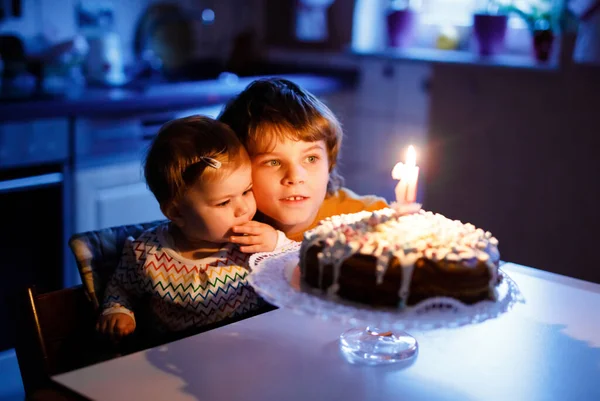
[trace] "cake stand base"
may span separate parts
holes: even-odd
[[[340,335],[340,350],[349,362],[371,365],[381,365],[402,362],[412,358],[416,356],[418,351],[418,344],[415,338],[405,332],[394,333],[390,331],[382,331],[372,327],[354,328],[347,331]]]

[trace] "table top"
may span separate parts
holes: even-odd
[[[600,285],[569,278],[535,269],[508,263],[502,267],[519,286],[527,301],[498,318],[478,324],[452,329],[410,332],[419,342],[419,356],[406,363],[384,366],[351,365],[339,353],[338,336],[351,326],[280,309],[172,343],[53,377],[55,381],[87,397],[98,400],[149,399],[188,400],[369,400],[397,399],[408,400],[600,400]]]

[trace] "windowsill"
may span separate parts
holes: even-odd
[[[551,60],[546,63],[541,63],[534,60],[531,56],[527,55],[501,54],[488,57],[482,57],[471,51],[443,50],[428,48],[408,48],[404,49],[389,49],[378,51],[362,51],[350,50],[350,53],[359,56],[393,60],[400,60],[435,63],[462,64],[525,69],[553,71],[559,69],[559,65],[557,61]]]
[[[358,51],[353,49],[338,51],[313,51],[278,48],[269,48],[266,54],[266,61],[273,62],[314,65],[334,67],[357,67],[359,58],[365,57],[370,58],[386,59],[392,61],[399,61],[467,65],[473,65],[505,68],[524,69],[553,72],[559,70],[560,66],[556,57],[545,63],[536,62],[530,55],[518,54],[502,54],[488,58],[482,58],[472,51],[442,50],[430,48],[417,48]]]

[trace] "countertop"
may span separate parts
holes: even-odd
[[[173,110],[200,107],[224,103],[241,91],[254,80],[269,76],[253,76],[234,79],[220,79],[197,81],[153,84],[143,88],[87,88],[59,97],[21,99],[23,100],[0,102],[0,122],[49,118],[121,114],[141,112],[163,111],[168,108]],[[290,80],[316,95],[321,95],[352,86],[356,79],[344,73],[319,74],[305,73],[296,74],[268,75],[282,77]]]

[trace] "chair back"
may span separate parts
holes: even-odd
[[[75,257],[83,285],[95,309],[98,310],[108,281],[115,270],[121,257],[124,244],[128,237],[138,238],[142,232],[166,221],[164,220],[138,224],[120,226],[76,234],[70,238],[69,245]]]

